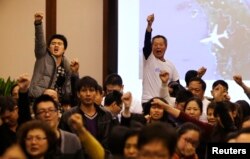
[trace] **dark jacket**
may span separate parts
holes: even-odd
[[[56,81],[57,80],[56,73],[56,58],[48,52],[44,37],[43,29],[42,24],[38,24],[40,25],[35,25],[35,54],[36,60],[33,72],[33,74],[29,90],[29,93],[31,97],[35,98],[39,96],[43,93],[45,89],[49,88],[53,89]],[[71,94],[71,74],[70,65],[68,61],[64,56],[63,59],[63,66],[66,72],[66,77],[65,82],[62,90],[64,95],[65,94]]]

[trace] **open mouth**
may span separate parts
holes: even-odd
[[[161,50],[158,50],[156,51],[158,55],[159,54],[161,53]]]
[[[37,147],[32,147],[30,150],[33,152],[35,152],[39,150],[39,148]]]
[[[58,48],[54,48],[54,52],[56,53],[60,50]]]

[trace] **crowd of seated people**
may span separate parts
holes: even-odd
[[[179,74],[173,63],[165,58],[168,43],[164,36],[158,35],[151,39],[154,14],[148,16],[144,47],[144,70],[142,100],[137,99],[133,96],[133,92],[125,92],[122,77],[116,73],[109,74],[105,79],[103,86],[93,77],[89,76],[79,77],[79,64],[77,60],[69,62],[65,56],[65,52],[67,48],[67,39],[62,35],[56,34],[51,37],[46,46],[43,33],[43,14],[36,12],[34,21],[35,31],[35,52],[36,60],[31,80],[27,74],[20,75],[16,83],[11,90],[11,96],[0,96],[0,117],[1,121],[0,128],[0,158],[39,159],[60,159],[64,158],[81,159],[141,159],[145,158],[202,159],[206,158],[207,143],[233,143],[250,142],[250,106],[247,101],[239,99],[235,102],[230,101],[230,97],[228,93],[230,86],[222,79],[215,80],[211,89],[211,98],[205,97],[206,83],[202,78],[208,68],[202,67],[197,70],[188,70],[185,76],[186,86],[182,86],[179,81]],[[242,94],[250,97],[250,88],[243,81],[241,75],[234,75],[234,80],[243,89]]]

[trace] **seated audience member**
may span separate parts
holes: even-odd
[[[19,144],[16,143],[12,145],[6,149],[2,156],[0,156],[0,158],[5,159],[27,159],[27,157],[22,149]]]
[[[207,111],[207,118],[208,124],[215,125],[216,123],[216,119],[214,115],[215,105],[216,107],[216,102],[212,101],[212,102],[208,104]]]
[[[109,74],[106,78],[104,84],[104,90],[106,95],[115,90],[121,92],[123,94],[125,94],[124,89],[123,81],[120,75],[113,73],[114,74]],[[131,100],[130,112],[140,114],[142,114],[142,107],[140,101],[133,97],[132,94],[133,93],[130,93],[132,101]],[[126,93],[128,93],[127,91]]]
[[[40,158],[53,159],[57,158],[56,151],[56,147],[57,139],[55,131],[51,129],[51,127],[46,123],[42,121],[37,120],[34,120],[27,122],[21,126],[17,133],[18,141],[26,155],[28,159],[35,159]]]
[[[119,124],[118,113],[119,115],[122,109],[122,103],[123,105],[122,98],[122,93],[119,92],[114,90],[114,91],[106,95],[104,103],[104,108],[109,111],[112,115],[113,119],[116,124]]]
[[[239,107],[240,111],[241,109],[242,117],[243,119],[248,116],[250,116],[250,107],[249,103],[245,100],[239,100],[235,102]]]
[[[194,97],[192,93],[189,91],[185,89],[186,90],[183,90],[179,91],[176,97],[175,102],[174,104],[173,104],[175,108],[180,110],[180,111],[184,112],[184,107],[186,103],[190,98]],[[176,126],[180,125],[184,122],[177,120],[179,119],[176,119],[171,116],[169,116],[170,120],[175,123]]]
[[[168,125],[159,122],[157,123],[153,123],[146,126],[140,131],[138,139],[138,159],[147,159],[158,158],[171,159],[176,149],[177,137],[175,129],[170,125]]]
[[[245,84],[242,79],[242,76],[240,75],[234,75],[233,78],[236,83],[242,88],[249,99],[250,99],[250,87]]]
[[[143,51],[144,59],[143,77],[142,84],[143,84],[142,89],[143,87],[142,94],[142,105],[144,110],[144,104],[152,98],[155,97],[160,97],[160,90],[162,86],[162,83],[159,77],[160,72],[163,71],[167,72],[169,75],[169,83],[173,81],[180,83],[179,82],[179,75],[177,70],[173,63],[169,60],[164,57],[168,46],[167,39],[162,35],[157,35],[153,37],[151,42],[152,26],[154,19],[154,14],[147,16],[147,26],[145,35]]]
[[[223,101],[225,102],[216,102],[214,113],[215,118],[217,118],[217,124],[216,124],[212,134],[211,135],[211,141],[214,142],[225,142],[226,135],[232,132],[236,132],[238,129],[236,124],[235,115],[236,106],[234,103],[227,101]]]
[[[19,96],[18,101],[9,96],[0,96],[0,117],[3,123],[0,127],[0,138],[1,136],[0,145],[0,156],[4,152],[6,148],[7,148],[11,145],[16,142],[16,132],[19,127],[24,123],[30,120],[31,120],[30,108],[29,106],[27,90],[28,90],[28,84],[29,84],[26,79],[26,76],[20,76],[17,81],[18,81],[19,89]],[[25,92],[27,93],[22,93]]]
[[[125,140],[125,136],[129,130],[129,129],[130,128],[118,125],[111,130],[110,134],[111,134],[109,138],[109,143],[110,153],[108,157],[110,159],[124,159],[124,147],[123,147]]]
[[[187,87],[190,92],[192,92],[193,95],[201,99],[203,104],[203,106],[202,111],[203,109],[202,115],[200,119],[202,121],[207,122],[207,115],[206,117],[207,113],[206,111],[207,109],[207,105],[211,102],[204,96],[206,88],[206,84],[205,81],[198,77],[195,77],[191,79],[190,80]]]
[[[183,124],[177,129],[177,147],[174,155],[172,159],[198,159],[198,155],[196,153],[196,148],[198,147],[200,140],[201,135],[201,131],[199,127],[193,124],[193,123],[188,122]]]
[[[144,105],[144,114],[142,115],[135,114],[131,113],[128,111],[124,110],[123,114],[122,112],[121,125],[130,126],[132,123],[137,122],[142,123],[140,124],[152,123],[162,121],[160,122],[171,123],[173,126],[174,124],[168,117],[168,113],[161,107],[160,107],[156,104],[152,104],[152,102],[154,99],[158,99],[165,103],[167,103],[167,101],[165,99],[157,97],[153,98],[146,103]]]
[[[146,105],[145,106],[145,110],[144,115],[147,121],[147,123],[152,123],[161,121],[164,122],[171,123],[173,125],[175,124],[173,123],[172,123],[173,122],[169,120],[168,113],[161,108],[163,107],[161,107],[156,104],[152,104],[152,101],[153,103],[154,99],[158,99],[165,103],[167,103],[167,101],[162,98],[155,97],[148,101]]]
[[[96,92],[97,90],[98,85],[97,81],[93,78],[89,76],[84,76],[78,81],[77,86],[77,95],[79,99],[80,102],[78,106],[72,108],[68,111],[63,114],[60,121],[60,128],[63,130],[71,132],[75,132],[71,126],[68,122],[69,119],[72,114],[77,113],[81,114],[84,125],[87,130],[106,148],[108,148],[108,139],[111,130],[114,125],[113,120],[111,113],[101,107],[95,103]]]
[[[59,114],[58,110],[59,108],[58,104],[51,96],[47,95],[41,95],[35,99],[33,107],[33,111],[35,115],[35,118],[44,122],[48,124],[56,134],[57,140],[56,144],[57,148],[58,151],[59,149],[59,153],[69,157],[71,158],[72,157],[83,158],[83,153],[82,149],[81,144],[78,138],[75,134],[64,131],[58,128],[59,120]]]
[[[187,101],[184,106],[184,112],[191,117],[196,118],[194,119],[200,120],[201,115],[203,111],[202,112],[203,107],[202,102],[200,99],[201,98],[193,97],[188,100]]]
[[[132,128],[131,127],[125,135],[125,138],[124,143],[125,141],[123,148],[124,146],[123,150],[124,156],[125,159],[137,159],[138,153],[138,138],[140,130],[138,129]]]
[[[213,83],[211,93],[213,97],[212,101],[213,100],[217,102],[224,101],[228,100],[228,101],[230,100],[230,96],[228,94],[228,87],[229,89],[227,82],[226,82],[223,80],[217,80]]]

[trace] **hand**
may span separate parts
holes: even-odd
[[[78,73],[79,69],[79,65],[78,58],[77,60],[76,58],[72,60],[70,64],[71,71],[74,73]]]
[[[184,148],[181,150],[181,152],[183,155],[189,157],[187,156],[191,156],[195,154],[196,153],[195,150],[196,150],[194,146],[193,148],[193,145],[190,143],[186,141]]]
[[[70,116],[72,117],[69,118],[69,122],[73,128],[74,130],[79,131],[82,129],[84,124],[83,123],[82,116],[80,114],[76,113]]]
[[[157,98],[153,99],[153,102],[151,102],[151,105],[156,105],[165,110],[168,106],[168,104]]]
[[[125,109],[129,109],[131,105],[132,101],[132,96],[131,92],[127,92],[123,94],[122,98],[123,104],[124,102]]]
[[[149,115],[145,115],[144,118],[146,119],[146,123],[150,123],[151,121],[151,116]]]
[[[35,13],[34,17],[35,21],[42,21],[43,19],[43,13],[42,12],[39,12]]]
[[[23,74],[19,76],[17,80],[17,83],[19,87],[19,91],[23,93],[27,92],[30,84],[30,79],[28,75],[29,74]]]
[[[233,78],[236,83],[241,86],[243,85],[243,83],[242,76],[240,75],[234,75]]]
[[[202,66],[202,67],[197,70],[197,74],[198,73],[197,75],[200,79],[206,72],[207,68],[206,68]]]
[[[152,14],[148,16],[147,19],[148,25],[150,25],[151,26],[154,20],[154,14]]]
[[[162,72],[161,70],[159,76],[163,84],[167,84],[169,79],[169,73],[167,71],[163,70]]]

